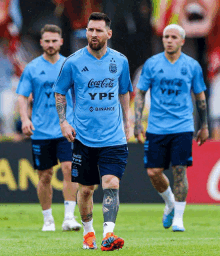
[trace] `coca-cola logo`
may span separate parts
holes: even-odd
[[[88,84],[88,88],[104,88],[113,87],[114,85],[114,79],[106,78],[103,80],[96,81],[93,79],[91,79]]]

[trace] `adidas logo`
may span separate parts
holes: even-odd
[[[82,70],[81,72],[89,71],[87,67],[85,66]]]
[[[44,72],[43,70],[40,74],[41,75],[46,73]]]
[[[164,73],[163,69],[162,69],[158,72],[160,73]]]

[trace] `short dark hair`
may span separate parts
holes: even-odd
[[[41,30],[41,36],[46,32],[58,33],[62,38],[62,29],[56,25],[52,24],[46,24]]]
[[[90,16],[88,20],[88,22],[91,20],[104,20],[106,24],[106,26],[110,28],[111,24],[111,20],[110,19],[105,13],[97,12],[93,12]]]

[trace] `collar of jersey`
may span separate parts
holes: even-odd
[[[104,56],[103,55],[101,59],[98,59],[96,58],[90,53],[89,52],[86,46],[85,48],[85,53],[89,56],[95,60],[100,61],[101,61],[106,58],[109,54],[110,50],[108,46],[107,49],[107,50]]]
[[[60,58],[59,59],[56,63],[52,63],[47,60],[42,56],[44,55],[41,55],[41,58],[47,63],[51,65],[55,65],[60,62],[63,56],[60,54]]]
[[[182,58],[183,54],[181,51],[180,57],[177,59],[178,60],[174,62],[176,63],[172,63],[166,58],[165,54],[165,50],[163,53],[163,55],[167,62],[171,64],[172,65],[174,65]]]

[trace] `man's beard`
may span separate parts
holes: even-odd
[[[94,44],[91,40],[89,43],[90,48],[95,51],[98,51],[102,49],[105,44],[105,42],[100,42],[102,43],[99,42],[98,44]]]
[[[56,55],[58,51],[59,53],[60,49],[61,48],[57,49],[52,48],[54,50],[52,51],[48,50],[50,49],[44,50],[44,51],[47,55],[52,56]]]

